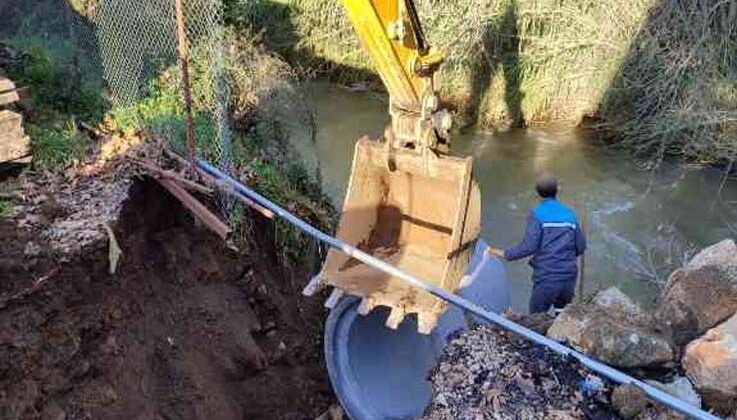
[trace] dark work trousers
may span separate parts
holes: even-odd
[[[534,285],[529,304],[529,309],[530,313],[547,312],[552,305],[557,309],[561,309],[573,301],[575,293],[575,286],[576,284],[575,279],[571,281],[557,282],[542,282]]]

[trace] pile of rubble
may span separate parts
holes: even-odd
[[[434,390],[434,399],[423,417],[427,420],[462,419],[558,419],[595,417],[600,419],[617,418],[609,408],[608,395],[612,389],[605,381],[578,365],[544,348],[530,343],[495,327],[480,326],[451,340],[443,356],[431,376]]]
[[[703,406],[724,415],[732,415],[737,409],[737,246],[733,240],[725,240],[701,251],[684,266],[671,274],[654,311],[643,311],[616,288],[603,291],[590,303],[570,305],[555,321],[547,332],[549,337],[568,344],[611,365],[622,369],[639,370],[644,374],[655,369],[669,371],[686,376],[695,389],[684,394],[694,405]]]

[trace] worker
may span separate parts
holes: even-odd
[[[533,269],[533,289],[529,305],[530,313],[548,312],[552,308],[560,310],[573,300],[578,272],[577,259],[586,250],[586,238],[574,212],[557,200],[558,182],[554,175],[546,172],[539,174],[536,178],[535,188],[540,200],[539,204],[529,213],[524,239],[517,245],[506,249],[490,248],[486,251],[492,256],[496,256],[509,261],[519,260],[531,256],[530,264]]]

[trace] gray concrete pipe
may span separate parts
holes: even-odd
[[[354,420],[406,419],[419,417],[431,400],[431,389],[428,377],[438,358],[442,353],[449,336],[467,328],[466,317],[461,309],[451,305],[441,318],[435,330],[429,336],[417,333],[416,317],[408,316],[397,330],[391,330],[384,326],[389,310],[376,309],[366,316],[359,315],[357,311],[360,300],[354,297],[344,297],[331,311],[325,326],[325,358],[331,383],[341,403],[349,417]],[[504,266],[499,261],[483,257],[486,244],[479,242],[468,271],[475,278],[483,278],[478,282],[474,281],[460,292],[462,296],[496,312],[504,311],[509,305],[509,297]]]

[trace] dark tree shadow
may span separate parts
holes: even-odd
[[[39,0],[31,2],[18,0],[0,0],[0,41],[23,53],[24,60],[8,64],[5,68],[7,75],[14,79],[19,87],[26,88],[33,99],[33,108],[26,110],[26,116],[32,119],[36,116],[36,107],[50,107],[62,113],[86,119],[99,119],[107,105],[104,100],[104,82],[100,55],[93,24],[85,17],[72,8],[67,0]]]
[[[737,110],[737,102],[733,96],[720,93],[725,80],[737,80],[737,63],[734,59],[737,48],[737,10],[734,3],[715,0],[662,0],[650,7],[638,33],[630,40],[629,49],[622,59],[621,65],[601,99],[597,112],[584,118],[584,124],[598,129],[599,136],[605,143],[623,147],[639,156],[649,159],[656,165],[666,157],[675,157],[727,165],[737,160],[737,145],[734,141],[737,125],[734,121]]]
[[[225,0],[226,14],[226,23],[242,29],[249,29],[262,34],[263,39],[268,49],[277,53],[291,63],[299,63],[298,67],[307,68],[321,76],[326,76],[330,80],[338,83],[358,80],[371,82],[377,85],[381,83],[378,75],[372,71],[334,62],[319,56],[313,51],[300,45],[300,35],[292,22],[295,11],[294,7],[285,2],[269,0],[253,0],[245,2],[233,0]],[[344,7],[337,3],[333,7]],[[326,26],[333,23],[325,22]]]
[[[482,45],[483,51],[482,58],[471,70],[472,74],[471,91],[468,107],[471,122],[478,122],[485,94],[489,90],[494,79],[501,70],[505,79],[505,88],[504,98],[508,111],[506,118],[510,127],[523,127],[526,123],[521,106],[523,95],[520,89],[521,83],[519,69],[520,62],[519,57],[519,38],[517,24],[518,17],[517,2],[512,0],[506,10],[501,20],[496,23],[487,26],[482,38]]]

